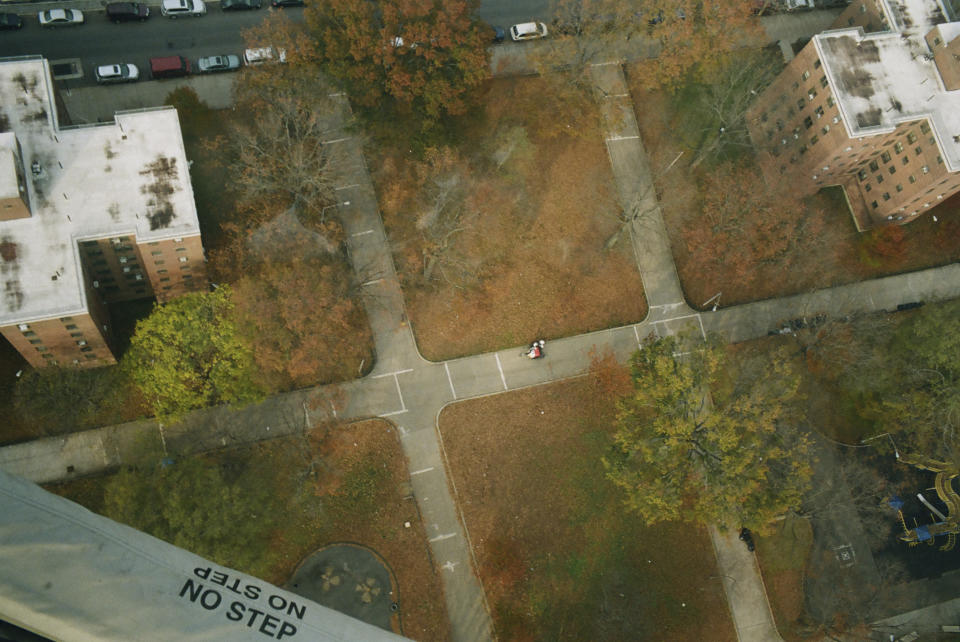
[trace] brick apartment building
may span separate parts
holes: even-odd
[[[758,98],[747,114],[750,136],[763,158],[768,180],[782,181],[785,175],[810,194],[828,185],[842,185],[857,227],[862,231],[876,226],[909,223],[960,189],[960,88],[960,22],[948,22],[949,8],[937,0],[855,0],[838,18],[830,30],[815,36]]]
[[[111,123],[64,127],[59,121],[55,91],[47,60],[35,56],[0,59],[0,333],[35,367],[55,365],[99,366],[115,363],[106,303],[150,297],[162,302],[186,292],[207,287],[203,249],[177,112],[172,108],[119,112]]]

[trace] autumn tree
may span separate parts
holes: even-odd
[[[808,206],[787,184],[769,184],[758,168],[747,161],[723,163],[715,169],[700,175],[702,199],[698,214],[685,220],[681,234],[688,253],[690,270],[698,274],[712,275],[716,282],[723,280],[748,284],[766,276],[761,269],[775,266],[781,274],[787,274],[803,256],[803,249],[819,242],[824,220],[817,210]]]
[[[407,114],[416,114],[428,126],[445,116],[463,114],[470,103],[470,92],[488,76],[488,61],[486,47],[492,35],[473,15],[478,3],[473,0],[385,0],[375,3],[364,0],[332,0],[309,4],[305,12],[308,25],[316,39],[320,58],[325,70],[345,85],[353,100],[367,109],[393,107]]]
[[[608,478],[624,491],[626,508],[639,514],[647,524],[680,519],[733,526],[746,523],[761,530],[788,510],[798,507],[812,475],[808,438],[796,429],[793,416],[799,381],[782,358],[732,362],[718,340],[703,345],[668,337],[648,340],[632,360],[633,391],[619,403],[614,445],[604,462]]]
[[[231,317],[232,307],[231,288],[222,286],[215,291],[208,293],[190,293],[163,304],[158,304],[149,317],[138,322],[128,352],[123,356],[122,365],[158,418],[175,419],[192,409],[223,403],[243,403],[257,400],[262,394],[254,382],[254,362],[247,344],[242,340]]]
[[[363,366],[372,363],[372,339],[364,311],[359,302],[355,279],[348,265],[336,254],[326,254],[310,244],[311,233],[304,230],[299,239],[284,246],[282,255],[276,252],[250,253],[245,262],[245,275],[233,285],[234,308],[231,315],[250,347],[257,370],[257,378],[266,389],[284,389],[353,378],[361,375]]]

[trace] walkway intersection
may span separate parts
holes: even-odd
[[[596,65],[590,70],[602,102],[607,148],[624,212],[642,212],[629,226],[650,312],[642,323],[550,341],[548,359],[534,361],[523,357],[521,346],[434,364],[420,357],[405,311],[404,300],[359,139],[347,136],[327,143],[344,146],[345,169],[337,184],[350,256],[360,282],[376,347],[377,363],[368,377],[334,387],[298,391],[272,397],[257,405],[241,409],[211,408],[192,414],[175,427],[144,421],[0,448],[0,468],[42,483],[88,474],[121,464],[132,443],[142,436],[159,436],[173,452],[190,452],[300,432],[323,415],[349,420],[382,416],[396,424],[411,473],[411,481],[437,566],[443,576],[446,601],[455,640],[491,640],[494,636],[488,606],[475,570],[472,549],[456,501],[456,490],[448,475],[436,418],[447,403],[580,376],[588,369],[592,348],[610,348],[619,359],[626,360],[650,333],[661,337],[682,331],[719,332],[735,342],[761,336],[787,319],[818,313],[842,316],[856,312],[895,309],[899,303],[950,298],[960,294],[960,266],[953,266],[698,314],[685,302],[653,186],[651,173],[620,64]],[[756,563],[735,536],[710,531],[740,641],[779,640]],[[349,120],[349,105],[343,100],[345,123]],[[326,399],[318,408],[311,404],[318,396]]]

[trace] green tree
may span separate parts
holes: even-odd
[[[647,524],[680,519],[725,525],[748,524],[761,530],[789,509],[797,507],[812,475],[808,440],[790,424],[793,403],[798,397],[799,379],[785,365],[785,359],[767,359],[761,367],[756,360],[729,361],[725,347],[713,339],[705,345],[688,346],[669,336],[658,340],[648,340],[632,361],[633,392],[619,403],[617,429],[611,452],[604,460],[608,478],[626,492],[625,503],[629,510],[637,512]]]
[[[320,58],[326,70],[345,84],[353,99],[366,108],[384,108],[386,98],[406,113],[419,115],[428,126],[446,115],[460,115],[467,110],[470,92],[488,76],[487,44],[491,35],[473,15],[478,3],[474,0],[384,0],[375,3],[368,0],[328,0],[309,4],[306,10],[307,23],[317,39]]]
[[[269,517],[282,515],[284,511],[272,505],[278,502],[268,470],[234,472],[228,476],[216,462],[199,456],[182,459],[163,467],[154,465],[136,469],[125,469],[110,478],[106,485],[103,511],[107,516],[221,564],[240,569],[251,569],[269,546],[269,537],[277,524]]]
[[[894,432],[904,437],[903,449],[915,449],[933,458],[960,461],[960,300],[926,306],[903,321],[894,334],[886,352],[888,359],[886,366],[875,379],[873,413],[881,432]]]
[[[230,287],[223,286],[213,292],[188,294],[156,307],[149,317],[138,322],[131,344],[122,364],[157,417],[174,419],[192,409],[223,403],[243,403],[257,400],[262,394],[254,382],[254,363],[250,350],[240,337],[230,317],[233,307]]]

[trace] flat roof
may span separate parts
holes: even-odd
[[[899,0],[895,5],[883,0],[885,11],[893,18],[891,31],[867,34],[860,28],[833,30],[818,35],[813,38],[849,135],[854,138],[891,132],[900,123],[927,118],[943,152],[944,161],[951,172],[960,169],[960,144],[952,137],[960,132],[960,92],[947,91],[942,82],[931,52],[923,36],[945,19],[939,0]]]
[[[0,222],[0,326],[65,316],[87,310],[77,242],[88,239],[134,236],[139,243],[200,234],[177,111],[169,107],[116,113],[113,123],[59,128],[48,63],[38,56],[0,59],[0,132],[13,132],[20,143],[32,217]],[[0,146],[11,146],[12,137],[0,137]]]

